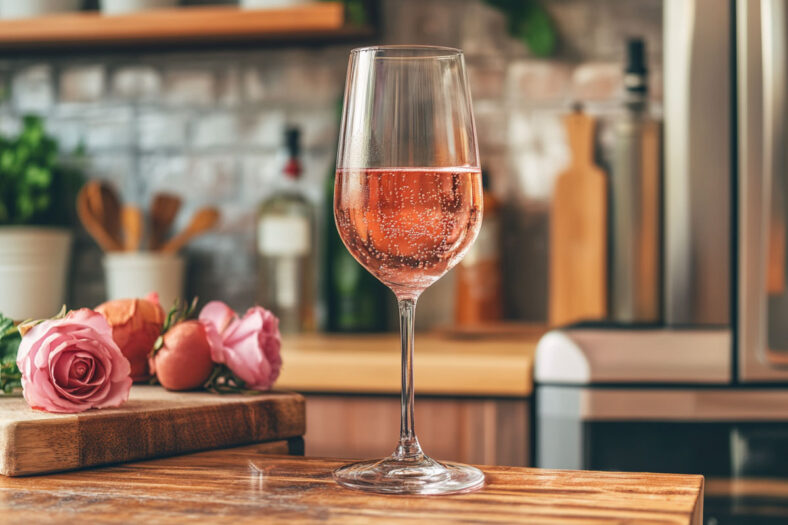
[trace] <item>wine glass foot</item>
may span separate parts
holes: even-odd
[[[337,483],[348,488],[370,492],[394,494],[435,495],[466,493],[480,489],[484,483],[484,474],[478,469],[464,464],[436,461],[423,455],[418,458],[400,458],[393,456],[379,460],[364,461],[343,466],[334,471],[333,476]]]

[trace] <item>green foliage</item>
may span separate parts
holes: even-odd
[[[0,390],[8,394],[17,388],[21,388],[21,374],[16,364],[16,358],[18,349],[21,339],[21,334],[11,319],[6,318],[0,313]]]
[[[367,10],[365,4],[365,0],[342,0],[345,8],[345,15],[346,19],[349,24],[358,26],[365,25],[368,21]],[[336,1],[334,0],[320,0],[323,1]]]
[[[538,0],[485,0],[488,4],[502,11],[506,14],[508,22],[508,30],[512,36],[523,41],[534,54],[540,57],[550,56],[555,50],[557,43],[557,34],[553,23],[549,15]]]
[[[42,120],[34,116],[26,116],[23,120],[23,128],[20,134],[15,138],[0,137],[0,225],[67,225],[73,223],[76,194],[83,180],[81,173],[77,169],[58,161],[58,143],[45,132]]]

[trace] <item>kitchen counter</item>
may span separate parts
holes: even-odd
[[[424,523],[485,522],[514,523],[577,523],[582,521],[687,524],[701,524],[704,483],[702,476],[686,475],[548,470],[506,467],[483,467],[488,481],[482,490],[474,494],[439,497],[409,497],[372,495],[343,489],[334,483],[330,474],[342,461],[267,455],[273,449],[270,443],[69,473],[26,478],[0,478],[0,513],[6,523],[143,523],[224,522],[239,525],[247,523],[371,523],[412,521]]]
[[[417,395],[501,397],[525,397],[531,394],[533,385],[532,376],[534,349],[543,329],[534,328],[502,334],[479,336],[433,333],[416,335],[414,363]],[[284,337],[282,348],[284,365],[276,388],[304,392],[340,393],[396,394],[400,393],[400,343],[398,334],[352,335],[310,334]]]

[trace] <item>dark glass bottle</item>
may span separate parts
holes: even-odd
[[[324,288],[325,332],[377,332],[386,330],[388,305],[393,302],[390,291],[358,263],[350,254],[341,240],[337,231],[333,214],[334,178],[333,174],[328,177],[325,190],[324,247]]]

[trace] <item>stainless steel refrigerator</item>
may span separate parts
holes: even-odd
[[[721,523],[788,518],[788,507],[780,518],[757,515],[761,507],[721,489],[716,496],[709,486],[725,487],[724,479],[788,479],[788,373],[788,229],[786,222],[788,178],[788,0],[664,0],[663,39],[664,102],[663,247],[663,323],[658,326],[576,326],[550,332],[539,343],[535,365],[535,464],[540,467],[699,472],[720,483],[707,485],[707,515]]]

